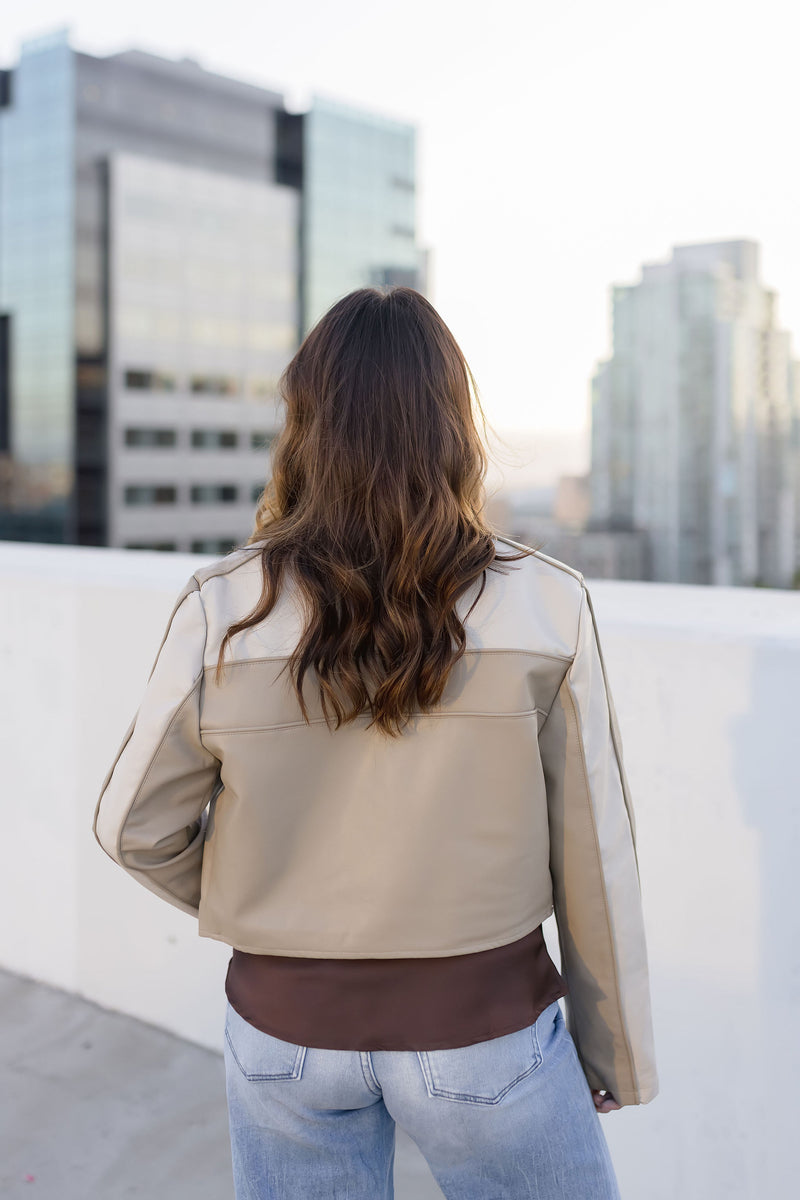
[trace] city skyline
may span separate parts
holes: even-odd
[[[0,62],[10,65],[21,39],[70,20],[74,43],[95,54],[139,46],[170,57],[194,56],[207,68],[281,90],[299,107],[316,92],[415,122],[420,128],[420,241],[433,249],[432,299],[459,339],[476,376],[488,419],[501,432],[564,433],[573,448],[588,446],[589,382],[597,363],[609,354],[607,299],[609,286],[633,280],[640,263],[663,259],[671,245],[746,238],[761,243],[764,280],[781,295],[780,323],[797,336],[800,331],[800,234],[794,217],[790,144],[791,36],[775,37],[775,22],[796,20],[767,0],[755,25],[715,0],[679,1],[667,12],[651,13],[625,0],[613,0],[599,12],[583,0],[551,8],[499,2],[488,26],[473,5],[408,3],[401,23],[359,0],[345,0],[334,9],[312,0],[299,11],[252,10],[232,0],[224,27],[198,10],[188,23],[181,5],[166,11],[146,0],[132,13],[113,13],[88,0],[63,4],[36,1],[6,22],[0,38]]]

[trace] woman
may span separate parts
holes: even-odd
[[[449,330],[421,294],[400,288],[357,290],[338,302],[309,334],[283,375],[286,425],[274,448],[273,471],[248,545],[191,577],[176,603],[137,715],[102,788],[93,828],[102,848],[142,884],[199,919],[199,933],[229,944],[225,1057],[236,1197],[391,1198],[395,1122],[416,1140],[445,1196],[604,1200],[619,1195],[597,1113],[651,1100],[657,1093],[633,814],[588,591],[581,574],[541,553],[492,534],[482,515],[485,455],[474,421],[472,375]],[[560,939],[561,975],[547,955],[540,924],[554,910]]]

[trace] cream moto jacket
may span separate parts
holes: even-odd
[[[537,551],[486,575],[486,588],[467,622],[467,651],[451,674],[441,706],[393,740],[367,727],[367,716],[334,732],[325,725],[313,685],[304,689],[312,721],[304,723],[284,665],[302,630],[301,607],[288,587],[266,621],[237,635],[228,648],[224,677],[214,682],[218,649],[229,624],[253,610],[262,584],[258,542],[193,575],[177,599],[140,706],[104,783],[94,818],[94,834],[106,853],[149,890],[199,919],[199,933],[249,952],[331,958],[446,956],[485,950],[521,938],[555,910],[567,995],[567,1020],[589,1084],[612,1092],[621,1104],[644,1104],[657,1095],[646,954],[632,806],[590,598],[581,574]],[[478,582],[458,602],[462,619],[478,593]],[[521,546],[498,536],[498,552]]]

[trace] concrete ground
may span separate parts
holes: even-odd
[[[222,1056],[132,1019],[106,1010],[70,994],[0,970],[0,1195],[5,1200],[121,1200],[133,1197],[162,1200],[226,1200],[233,1198]],[[442,1195],[414,1143],[398,1128],[395,1170],[396,1200],[441,1200]]]

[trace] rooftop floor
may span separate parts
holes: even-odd
[[[0,970],[0,1194],[6,1200],[121,1200],[139,1196],[154,1200],[225,1200],[233,1196],[222,1056],[129,1017],[110,1012],[76,996]],[[442,1195],[414,1143],[398,1127],[395,1167],[396,1200],[441,1200]]]

